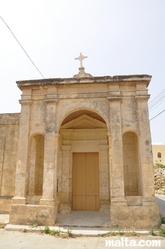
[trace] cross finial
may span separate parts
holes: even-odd
[[[81,52],[79,56],[80,57],[75,58],[75,60],[79,60],[80,62],[80,68],[84,67],[83,66],[82,63],[83,59],[88,58],[87,56],[83,56]]]

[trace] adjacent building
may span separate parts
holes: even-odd
[[[153,161],[154,165],[158,164],[162,164],[165,165],[165,145],[161,144],[154,144],[152,145],[153,157]]]

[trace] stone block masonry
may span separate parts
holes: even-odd
[[[18,113],[14,113],[12,114],[0,114],[0,213],[9,213],[11,208],[11,198],[14,196],[15,184],[16,160],[17,156],[18,144],[18,136],[19,124],[20,114]]]
[[[160,225],[160,220],[158,207],[155,200],[152,151],[147,102],[149,98],[147,87],[152,77],[148,75],[135,75],[94,77],[84,71],[71,78],[18,81],[17,84],[22,92],[20,103],[21,107],[21,114],[5,114],[0,116],[0,191],[1,212],[10,212],[10,224],[30,224],[34,222],[43,225],[55,225],[57,212],[68,215],[73,211],[96,211],[104,215],[109,215],[112,226],[146,228]]]

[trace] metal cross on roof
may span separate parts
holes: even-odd
[[[87,56],[83,56],[81,52],[79,56],[80,57],[75,58],[75,60],[79,60],[80,62],[80,68],[84,67],[83,66],[82,63],[83,59],[88,58]]]

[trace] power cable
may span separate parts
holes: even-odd
[[[160,104],[161,101],[162,103],[165,99],[165,95],[164,95],[156,101],[152,106],[149,106],[149,110],[153,109],[154,108]]]
[[[165,89],[159,93],[156,97],[151,100],[149,104],[150,104],[160,95],[165,91]]]
[[[158,102],[154,103],[156,104],[154,105],[150,108],[148,109],[151,111],[152,111],[165,101],[165,95],[161,97]]]
[[[45,78],[43,75],[32,60],[26,51],[20,43],[10,28],[1,16],[0,17],[1,19],[9,30],[15,39],[22,49],[29,59],[34,66],[43,78]]]
[[[159,104],[159,100],[160,102],[165,96],[165,89],[160,93],[152,100],[151,101],[150,103],[149,101],[149,109],[152,109],[158,102]]]
[[[157,114],[157,115],[150,119],[150,121],[154,119],[165,111],[165,108],[164,110]]]

